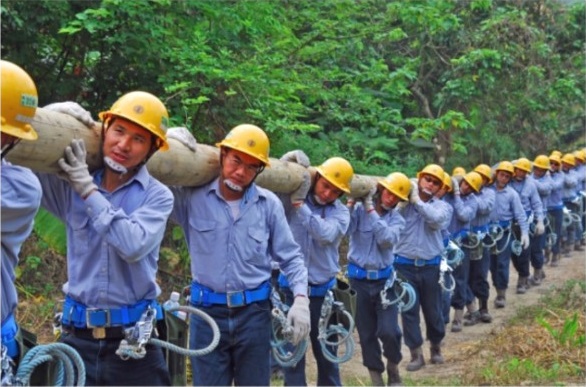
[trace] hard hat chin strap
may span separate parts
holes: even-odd
[[[4,159],[5,156],[20,142],[20,138],[16,138],[16,136],[13,140],[3,145],[2,146],[0,150],[0,159]]]

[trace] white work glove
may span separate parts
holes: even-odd
[[[411,189],[410,193],[409,198],[410,203],[415,204],[420,201],[420,199],[418,191],[418,185],[417,181],[411,180]]]
[[[544,234],[545,230],[545,226],[543,220],[543,219],[537,221],[535,229],[535,233],[536,235],[540,235]]]
[[[460,190],[459,185],[460,181],[455,177],[452,177],[452,186],[453,193],[454,195],[458,195],[460,194]]]
[[[297,296],[287,314],[287,322],[293,326],[293,336],[291,342],[293,345],[297,345],[303,340],[308,338],[310,330],[310,321],[309,298],[301,296]]]
[[[70,146],[65,147],[65,157],[58,160],[58,164],[62,171],[58,175],[68,181],[75,191],[84,199],[94,190],[98,188],[89,172],[86,160],[87,153],[83,139],[73,139]]]
[[[166,135],[168,139],[172,138],[178,141],[184,145],[192,151],[195,152],[196,150],[197,141],[192,134],[187,128],[183,127],[174,127],[168,129]]]
[[[290,195],[291,204],[298,206],[302,204],[305,200],[310,189],[311,185],[311,176],[308,171],[304,171],[303,176],[303,180],[298,188]]]
[[[43,108],[48,110],[61,113],[66,114],[73,117],[82,123],[89,128],[93,128],[95,124],[90,112],[84,109],[82,106],[75,102],[67,101],[68,102],[53,103],[46,106]]]
[[[523,250],[524,250],[528,249],[530,244],[530,240],[528,235],[527,233],[523,233],[521,236],[521,243]]]
[[[364,198],[363,202],[365,207],[365,210],[368,212],[372,210],[374,210],[374,196],[377,190],[377,186],[373,185],[370,189],[368,193]]]
[[[281,161],[285,161],[292,162],[296,163],[306,168],[310,167],[310,161],[308,156],[301,150],[294,150],[286,153],[280,158]]]

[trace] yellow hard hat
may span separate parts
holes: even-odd
[[[489,182],[493,181],[492,180],[492,171],[490,167],[486,164],[480,164],[473,170],[476,172],[488,179]]]
[[[539,169],[549,170],[550,168],[550,162],[549,158],[545,155],[537,155],[533,163],[534,167],[541,168]]]
[[[350,193],[350,184],[354,173],[351,164],[346,160],[340,157],[332,157],[316,168],[317,172],[328,181],[339,189],[346,193]]]
[[[411,187],[411,183],[408,177],[404,174],[400,172],[393,172],[386,177],[378,181],[379,184],[392,193],[404,201],[408,199]]]
[[[585,161],[585,155],[583,151],[581,150],[577,150],[573,153],[575,157],[575,158],[583,162]]]
[[[552,151],[550,156],[558,156],[560,159],[562,156],[562,152],[561,152],[558,150],[554,150]]]
[[[447,192],[452,192],[453,190],[453,186],[451,177],[448,173],[444,171],[443,174],[443,180],[442,178],[443,187],[447,188]]]
[[[477,194],[480,190],[483,184],[483,178],[478,172],[472,171],[463,176],[463,181],[464,179]]]
[[[255,158],[260,161],[266,166],[270,165],[269,159],[270,145],[269,139],[264,130],[254,125],[248,124],[242,124],[233,128],[222,141],[215,145],[219,147],[225,147],[237,150]]]
[[[514,167],[512,163],[508,161],[501,161],[498,165],[496,169],[497,173],[499,171],[503,171],[508,172],[512,174],[514,173]]]
[[[169,118],[167,110],[163,103],[155,96],[149,93],[141,91],[134,91],[123,95],[113,104],[110,110],[99,113],[99,117],[107,126],[112,117],[121,117],[137,124],[150,132],[157,137],[157,146],[159,150],[165,151],[169,149],[166,136]]]
[[[514,168],[520,169],[527,172],[531,172],[531,161],[526,158],[520,158],[516,160],[514,164]]]
[[[417,173],[417,178],[421,178],[421,174],[427,174],[435,177],[441,181],[442,183],[444,180],[444,172],[443,168],[436,164],[428,164],[427,166],[423,168],[420,172]]]
[[[465,169],[463,167],[459,166],[458,166],[454,168],[452,172],[452,176],[464,176],[466,173]]]
[[[566,163],[572,166],[576,166],[574,165],[576,164],[574,155],[571,153],[567,153],[566,155],[565,153],[561,159],[562,163]]]
[[[556,154],[552,153],[549,157],[550,162],[552,161],[557,163],[560,164],[561,164],[561,155]]]
[[[1,85],[1,130],[2,132],[24,140],[35,140],[39,137],[31,124],[35,115],[38,103],[38,93],[34,82],[25,70],[13,63],[3,60],[0,61],[1,73],[0,81]]]

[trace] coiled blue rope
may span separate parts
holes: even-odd
[[[84,386],[86,377],[84,364],[78,352],[72,347],[63,343],[53,343],[49,344],[38,345],[29,350],[21,361],[16,373],[16,380],[22,385],[30,385],[30,378],[35,368],[46,362],[55,362],[57,365],[57,373],[54,380],[50,382],[52,385],[69,386],[75,385],[80,386]]]

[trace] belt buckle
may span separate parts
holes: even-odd
[[[96,339],[104,339],[106,336],[105,326],[106,327],[110,326],[111,320],[110,310],[108,309],[90,308],[86,308],[86,324],[87,328],[92,330],[92,336]],[[102,326],[93,325],[91,321],[91,315],[95,313],[104,313],[105,317],[105,324]]]
[[[243,291],[238,291],[236,292],[227,292],[226,295],[226,304],[229,308],[236,307],[240,307],[246,305],[246,303],[245,296]],[[233,302],[232,297],[236,297],[240,295],[241,296],[241,300],[237,302]]]
[[[366,278],[369,280],[376,280],[379,278],[378,271],[379,270],[366,270]]]
[[[422,267],[426,265],[426,261],[423,259],[418,257],[414,259],[414,266],[418,267]]]

